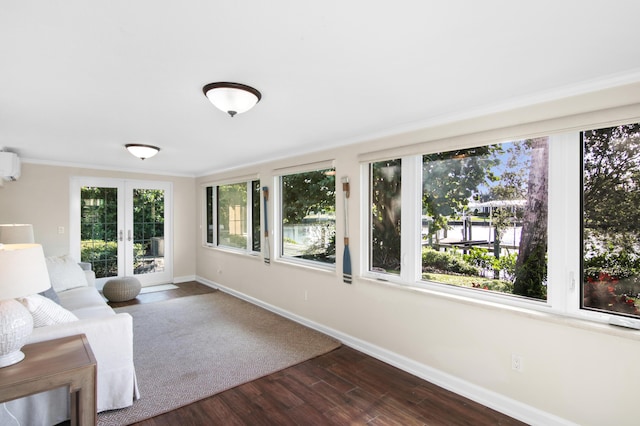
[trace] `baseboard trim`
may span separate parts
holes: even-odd
[[[531,425],[560,426],[576,426],[576,424],[565,419],[543,411],[498,393],[486,389],[436,369],[352,336],[314,322],[250,296],[201,277],[196,277],[196,281],[244,300],[330,336],[355,349],[448,390],[509,416]]]
[[[173,279],[173,283],[175,284],[192,281],[201,281],[194,275],[189,275],[191,276],[187,276],[175,277]]]

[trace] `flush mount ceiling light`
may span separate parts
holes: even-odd
[[[160,148],[151,145],[139,144],[128,144],[124,147],[133,155],[143,160],[155,156],[160,150]]]
[[[254,88],[243,84],[226,82],[209,83],[203,87],[203,92],[213,105],[224,112],[228,113],[232,117],[239,113],[245,112],[252,108],[261,98],[261,93]]]

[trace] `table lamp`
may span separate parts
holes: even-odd
[[[23,297],[41,292],[51,287],[43,250],[40,244],[0,244],[0,368],[12,365],[24,359],[24,354],[21,350],[33,329],[33,320],[30,312],[19,302],[15,298]]]
[[[33,227],[31,224],[0,224],[0,243],[7,244],[26,244],[35,242],[34,238]]]

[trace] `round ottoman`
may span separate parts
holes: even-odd
[[[108,280],[103,287],[103,295],[111,302],[121,302],[131,300],[137,297],[141,290],[141,285],[138,279],[134,277],[122,277]]]

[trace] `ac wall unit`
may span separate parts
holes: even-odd
[[[20,166],[20,160],[17,154],[10,152],[0,151],[0,177],[7,181],[13,181],[17,180],[20,176],[21,169]]]

